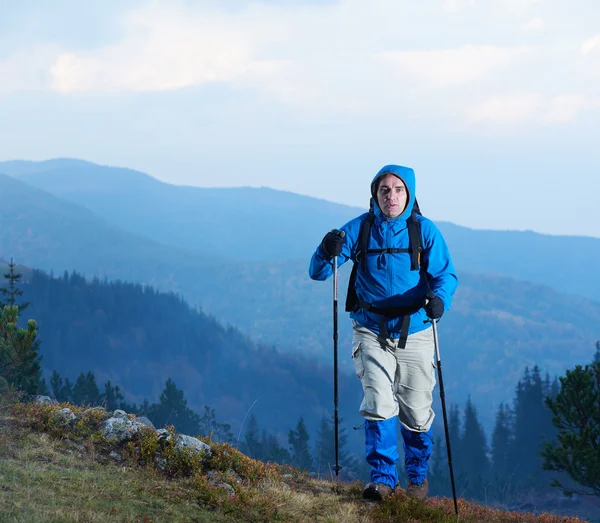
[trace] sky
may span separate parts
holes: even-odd
[[[266,186],[362,207],[368,206],[370,180],[388,162],[414,167],[417,178],[417,196],[425,216],[475,228],[534,230],[543,233],[600,236],[600,131],[600,10],[592,0],[330,0],[227,0],[88,0],[0,0],[0,160],[74,157],[99,163],[137,169],[170,183],[203,186]]]

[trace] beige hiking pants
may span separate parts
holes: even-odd
[[[357,377],[361,380],[364,396],[360,409],[360,415],[369,420],[385,420],[397,416],[404,427],[411,431],[426,432],[431,427],[434,417],[432,406],[432,394],[435,383],[434,348],[433,331],[431,327],[409,336],[404,349],[398,348],[398,339],[380,337],[368,329],[353,321],[353,345],[352,356]]]

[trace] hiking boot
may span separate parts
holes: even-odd
[[[393,489],[389,485],[381,483],[372,483],[366,483],[363,493],[363,498],[378,501],[390,496],[393,492]]]
[[[428,480],[425,478],[421,485],[416,485],[409,479],[408,483],[407,492],[408,496],[416,498],[420,500],[425,500],[428,496]]]

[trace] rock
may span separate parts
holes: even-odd
[[[57,421],[62,422],[70,422],[76,419],[76,417],[74,413],[68,408],[64,408],[54,413],[54,417]]]
[[[122,455],[115,451],[111,451],[110,454],[110,456],[118,462],[120,462],[122,459]]]
[[[121,443],[132,439],[133,437],[144,425],[136,421],[117,417],[111,417],[102,423],[101,430],[103,437],[107,440],[113,442]]]
[[[39,404],[46,405],[44,404],[58,405],[58,403],[55,399],[45,395],[40,395],[36,396],[35,402]]]
[[[175,450],[190,449],[196,453],[205,453],[211,456],[211,450],[210,446],[205,443],[194,437],[189,436],[180,434],[177,437],[175,446]]]
[[[163,457],[155,456],[154,458],[154,462],[155,466],[161,470],[163,470],[167,467],[168,463],[167,459]]]
[[[135,420],[136,421],[152,428],[155,429],[155,427],[153,423],[147,417],[143,416],[139,417],[136,417]]]
[[[170,432],[166,429],[159,429],[155,432],[157,432],[159,443],[163,444],[169,441],[171,437]]]
[[[230,485],[226,483],[222,482],[210,482],[210,486],[211,485],[218,488],[222,488],[227,491],[228,496],[232,497],[235,496],[235,489]]]
[[[118,409],[116,410],[115,410],[112,416],[114,418],[128,419],[128,416],[126,412],[122,410]]]

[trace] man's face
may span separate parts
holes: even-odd
[[[381,178],[377,192],[377,202],[382,212],[389,218],[394,218],[400,215],[405,209],[408,198],[408,194],[404,182],[399,178],[391,174],[387,174]]]

